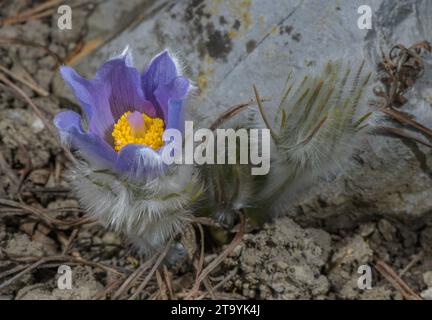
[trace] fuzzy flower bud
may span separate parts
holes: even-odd
[[[190,90],[190,83],[188,79],[180,75],[175,62],[169,52],[165,50],[152,59],[142,74],[132,65],[131,55],[127,51],[120,56],[107,61],[99,68],[94,78],[90,80],[83,78],[72,68],[65,66],[61,67],[61,74],[74,93],[82,108],[84,121],[78,113],[71,111],[60,112],[55,118],[54,122],[63,141],[79,154],[83,161],[72,170],[69,177],[79,199],[83,206],[107,225],[117,231],[125,233],[144,253],[148,253],[160,247],[187,220],[190,206],[201,194],[202,187],[198,178],[191,166],[168,166],[163,162],[162,155],[165,145],[162,137],[164,130],[175,129],[182,131],[184,103]]]

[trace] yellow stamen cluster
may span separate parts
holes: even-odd
[[[134,133],[128,121],[127,116],[132,112],[125,112],[120,118],[114,126],[113,130],[112,135],[114,139],[114,148],[116,151],[120,151],[122,147],[128,144],[141,144],[146,145],[156,150],[160,148],[163,144],[162,135],[164,131],[164,121],[159,118],[152,118],[144,114],[141,114],[144,120],[144,125],[145,129],[143,134],[139,134]]]

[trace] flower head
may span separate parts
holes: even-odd
[[[59,131],[62,140],[70,144],[85,160],[78,163],[69,171],[68,178],[82,206],[90,213],[98,217],[100,221],[116,231],[124,233],[143,253],[147,254],[157,249],[173,234],[179,231],[188,219],[192,207],[202,193],[203,187],[198,175],[191,166],[174,166],[166,171],[162,159],[165,143],[161,137],[167,129],[177,129],[182,131],[184,103],[190,89],[190,84],[188,79],[180,75],[175,62],[169,52],[165,50],[152,59],[142,74],[132,64],[131,55],[127,52],[104,63],[98,70],[94,78],[89,80],[82,77],[70,67],[64,66],[60,70],[63,77],[74,93],[82,108],[84,120],[78,113],[71,111],[60,112],[55,118],[54,122]]]
[[[81,106],[87,125],[85,130],[79,113],[71,111],[60,112],[55,118],[54,122],[63,140],[71,144],[91,166],[101,169],[107,169],[126,176],[139,178],[147,176],[163,169],[163,165],[161,156],[164,146],[162,135],[165,130],[173,128],[181,130],[183,121],[183,105],[190,89],[190,84],[188,79],[180,75],[175,62],[169,52],[165,50],[152,59],[142,74],[132,65],[132,59],[128,50],[123,54],[104,63],[98,70],[95,77],[90,80],[83,78],[73,69],[67,66],[61,67],[61,74],[74,93]]]

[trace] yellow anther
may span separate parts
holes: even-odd
[[[164,121],[159,118],[152,118],[144,114],[141,114],[144,120],[142,130],[133,130],[127,118],[127,116],[132,112],[127,112],[122,115],[114,126],[112,134],[114,141],[114,148],[116,151],[120,151],[122,147],[128,144],[141,144],[146,145],[156,150],[160,148],[163,144],[162,135],[164,131]]]

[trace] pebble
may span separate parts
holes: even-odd
[[[429,288],[421,292],[421,294],[420,294],[423,299],[428,300],[432,300],[432,288]]]
[[[108,232],[103,235],[102,240],[105,244],[112,245],[119,245],[121,244],[121,240],[119,236],[116,233],[112,232]]]
[[[430,288],[432,288],[432,271],[428,271],[423,274],[423,280],[426,285]]]

